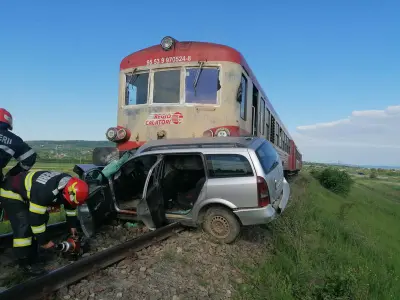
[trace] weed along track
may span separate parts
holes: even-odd
[[[60,260],[50,261],[46,268],[50,271],[43,276],[33,278],[12,286],[0,293],[0,299],[43,299],[63,287],[78,281],[95,272],[118,262],[130,256],[135,255],[135,252],[147,247],[158,243],[174,235],[183,229],[178,223],[174,223],[153,231],[149,232],[143,228],[125,229],[120,225],[116,226],[112,226],[114,230],[106,229],[101,231],[91,242],[91,250],[76,261],[71,263],[66,260]],[[125,233],[130,231],[130,235]]]

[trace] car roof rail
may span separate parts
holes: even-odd
[[[170,144],[164,145],[150,146],[142,151],[143,152],[147,152],[157,150],[170,150],[174,149],[197,148],[245,148],[248,146],[247,145],[240,143],[234,142],[236,143],[204,143],[182,144]]]

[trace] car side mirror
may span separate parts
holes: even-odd
[[[101,170],[97,169],[91,169],[83,174],[82,180],[83,180],[88,184],[92,183],[99,184],[104,184],[108,182],[108,180],[107,178]]]

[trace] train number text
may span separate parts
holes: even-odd
[[[175,56],[173,57],[166,57],[158,58],[147,60],[147,65],[152,65],[168,63],[183,62],[187,62],[191,61],[191,56]]]

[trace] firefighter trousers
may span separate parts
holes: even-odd
[[[36,258],[38,247],[32,232],[29,221],[29,206],[20,195],[9,190],[8,191],[4,185],[0,189],[0,202],[8,217],[13,231],[13,245],[14,255],[21,261],[26,261],[28,260],[33,262]]]

